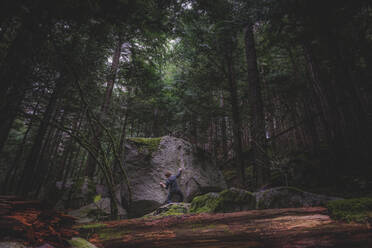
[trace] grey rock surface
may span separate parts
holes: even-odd
[[[221,172],[214,166],[211,159],[203,153],[198,151],[188,142],[182,139],[168,136],[161,137],[158,149],[151,151],[145,147],[130,141],[126,144],[126,160],[125,167],[128,173],[133,194],[132,201],[131,217],[138,217],[151,212],[160,206],[165,202],[168,192],[159,185],[160,182],[165,182],[165,178],[164,174],[168,171],[173,174],[176,174],[179,168],[183,168],[183,172],[177,182],[184,195],[186,203],[191,201],[193,197],[209,192],[217,192],[227,188],[226,183]],[[124,197],[128,192],[121,192]],[[121,187],[124,191],[127,187]]]

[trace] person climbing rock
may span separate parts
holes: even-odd
[[[180,198],[180,202],[182,202],[184,197],[182,193],[178,187],[176,180],[180,177],[182,170],[182,168],[181,167],[178,171],[177,175],[173,175],[169,172],[166,172],[165,175],[166,179],[167,177],[166,183],[160,182],[160,184],[163,188],[168,189],[169,187],[169,190],[167,198],[166,203],[171,203],[171,200],[174,195],[178,195]]]

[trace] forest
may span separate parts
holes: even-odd
[[[0,209],[0,243],[16,240],[36,248],[48,242],[52,247],[81,247],[63,237],[79,236],[100,247],[372,247],[371,225],[372,217],[372,2],[367,0],[281,0],[55,0],[2,0],[0,7]],[[227,237],[222,225],[235,221],[233,214],[249,219],[257,215],[249,210],[266,211],[269,216],[283,215],[286,208],[298,208],[295,217],[305,215],[300,209],[310,216],[323,215],[329,219],[317,220],[322,226],[338,220],[342,222],[334,235],[351,234],[338,243],[330,238],[327,245],[318,243],[319,236],[312,237],[311,245],[296,246],[299,235],[285,231],[282,236],[297,237],[280,244],[268,234],[271,243],[259,243],[244,224],[239,222],[233,237]],[[170,223],[174,215],[185,214],[185,223],[196,226],[187,218],[206,212],[211,214],[210,219],[201,214],[201,223],[217,223],[204,227],[215,231],[217,236],[203,239],[195,236],[177,236],[187,231],[182,227],[174,240],[169,236],[161,242],[136,243],[128,238],[107,238],[108,234],[125,235],[119,227],[130,228],[125,219],[135,219],[133,234],[146,235],[141,226],[157,225],[151,222],[144,224],[137,218],[152,215],[154,211]],[[71,227],[73,231],[66,232],[55,227],[58,238],[45,238],[47,230],[39,233],[35,220],[23,226],[32,226],[33,237],[20,235],[18,209],[37,210],[50,209],[49,215],[86,225]],[[172,185],[168,194],[169,175],[177,173],[182,203],[170,203],[164,206],[167,197],[173,196]],[[231,217],[217,220],[218,213],[230,213]],[[77,211],[85,209],[84,219]],[[166,181],[165,190],[158,184]],[[111,220],[120,224],[104,224]],[[267,223],[276,223],[270,216]],[[358,223],[352,228],[347,222]],[[269,227],[261,223],[264,231]]]

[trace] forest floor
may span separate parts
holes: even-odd
[[[60,248],[69,247],[68,240],[80,234],[75,230],[72,227],[76,220],[74,217],[49,209],[40,201],[28,200],[15,196],[0,196],[0,248],[2,247],[1,242],[14,241],[27,246],[38,247],[40,246]]]
[[[235,247],[306,248],[336,247],[341,248],[365,248],[372,247],[372,227],[368,224],[345,223],[332,220],[327,214],[327,210],[321,207],[282,209],[256,210],[232,213],[216,214],[191,214],[158,218],[143,218],[95,223],[73,226],[74,218],[52,210],[45,209],[39,201],[26,201],[16,197],[0,196],[0,241],[18,241],[28,246],[37,247],[48,244],[55,248],[69,247],[68,240],[78,236],[85,238],[98,247],[106,247],[113,248],[117,247],[164,248],[199,247],[212,248]]]

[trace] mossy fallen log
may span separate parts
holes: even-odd
[[[119,247],[139,247],[143,248],[152,247],[156,248],[179,247],[242,247],[268,247],[272,248],[287,247],[309,248],[314,247],[332,247],[343,248],[358,247],[363,248],[372,247],[372,229],[366,224],[351,224],[334,221],[327,214],[327,209],[320,207],[307,208],[279,209],[258,210],[230,213],[208,214],[190,214],[179,216],[171,216],[158,219],[146,219],[146,218],[107,222],[89,226],[77,226],[76,229],[92,243],[99,247],[108,247],[112,248]]]

